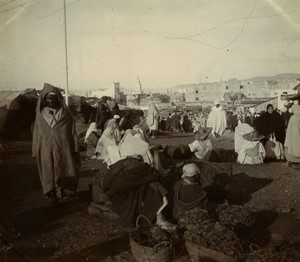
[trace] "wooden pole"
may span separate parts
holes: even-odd
[[[68,70],[68,57],[67,40],[67,26],[66,9],[66,2],[67,1],[63,0],[64,2],[64,22],[65,40],[65,52],[66,70],[66,81],[65,96],[65,100],[67,107],[69,104],[69,87]]]

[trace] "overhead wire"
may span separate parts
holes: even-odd
[[[7,5],[13,2],[18,1],[16,0],[13,0],[9,1],[0,5],[0,7]]]
[[[30,12],[33,16],[43,19],[48,17],[54,14],[59,12],[60,11],[64,9],[63,7],[58,9],[57,9],[46,15],[42,16],[38,15],[28,8],[25,9]],[[75,1],[74,1],[66,5],[66,7],[68,7],[79,2],[80,1],[82,0],[77,0]]]
[[[237,34],[235,38],[232,39],[232,40],[222,47],[222,49],[223,49],[229,46],[237,40],[243,32],[246,25],[249,19],[253,13],[255,9],[257,2],[257,0],[255,0],[253,7],[251,11],[247,17],[246,18],[239,33]]]
[[[216,49],[221,50],[229,46],[237,40],[243,32],[246,25],[248,21],[251,17],[255,9],[257,4],[257,0],[255,0],[252,8],[250,12],[247,17],[238,19],[234,19],[220,23],[203,32],[196,34],[184,37],[164,37],[168,39],[182,40],[186,40],[196,42],[210,47]],[[215,29],[218,27],[227,23],[230,23],[238,20],[244,20],[244,22],[238,34],[230,41],[226,44],[220,47],[221,46],[216,46],[203,41],[198,40],[193,38],[194,37],[199,36]]]
[[[28,4],[29,3],[33,2],[35,0],[31,0],[29,1],[28,1],[24,3],[18,5],[7,9],[2,11],[0,11],[0,14],[3,13],[7,12],[20,7]]]
[[[168,39],[186,39],[195,37],[200,36],[216,29],[217,28],[222,26],[223,25],[238,21],[243,20],[245,20],[245,18],[235,18],[237,19],[233,19],[222,22],[204,31],[192,35],[177,37],[167,36]],[[260,16],[253,16],[249,17],[249,21],[251,19],[256,19],[269,18],[278,16],[282,16],[286,14],[292,13],[299,12],[299,10],[295,10],[293,11],[289,11],[275,14]]]

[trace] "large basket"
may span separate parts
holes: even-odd
[[[137,262],[170,262],[172,259],[172,243],[169,241],[163,241],[157,244],[156,246],[152,247],[145,246],[141,245],[135,241],[132,237],[132,234],[136,233],[136,232],[140,226],[138,222],[141,217],[145,218],[148,221],[149,225],[143,226],[141,227],[150,227],[152,226],[146,217],[140,215],[137,219],[136,226],[136,227],[132,232],[130,235],[130,244],[133,256]]]
[[[235,262],[238,260],[237,259],[227,256],[222,253],[202,246],[198,244],[185,242],[186,247],[192,261],[195,262],[206,262],[210,261],[219,262]]]

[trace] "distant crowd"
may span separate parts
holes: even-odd
[[[174,159],[177,155],[189,161],[196,160],[214,162],[220,162],[219,155],[213,147],[212,139],[220,142],[223,138],[225,130],[229,128],[234,134],[234,144],[238,163],[245,164],[261,164],[273,159],[281,161],[288,165],[300,163],[300,111],[299,100],[295,100],[289,107],[280,111],[274,108],[272,104],[267,105],[265,112],[259,112],[247,107],[240,109],[224,111],[220,102],[216,100],[207,114],[200,110],[183,111],[175,110],[169,113],[166,119],[162,118],[159,110],[153,102],[149,103],[149,108],[145,115],[142,110],[133,110],[121,111],[114,98],[104,97],[95,104],[96,114],[90,116],[90,123],[84,138],[87,148],[88,157],[101,161],[103,175],[101,181],[97,182],[98,192],[107,197],[101,198],[103,203],[110,203],[113,210],[128,223],[133,224],[139,214],[145,215],[151,223],[155,221],[161,227],[168,228],[173,226],[164,215],[164,209],[172,204],[167,199],[169,193],[161,182],[161,178],[169,173],[170,169],[164,165],[166,161],[162,161],[163,154],[167,152],[170,159]],[[33,156],[36,160],[44,193],[53,205],[71,196],[77,189],[79,173],[81,173],[79,149],[75,121],[64,101],[59,89],[49,84],[45,84],[38,101],[36,111],[36,116],[33,133]],[[181,213],[192,208],[191,203],[197,203],[201,208],[205,208],[207,200],[204,191],[199,183],[201,172],[200,167],[195,163],[182,164],[182,174],[174,185],[174,199],[173,214],[176,219]],[[151,143],[159,134],[165,132],[174,133],[186,132],[194,139],[192,143],[185,145],[178,144],[165,147]]]

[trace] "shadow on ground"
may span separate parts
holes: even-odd
[[[228,185],[228,193],[226,197],[226,200],[227,198],[229,204],[234,205],[242,205],[248,202],[251,198],[251,194],[263,188],[269,184],[273,181],[273,179],[259,178],[251,177],[244,173],[240,173],[233,176],[229,184]]]
[[[254,213],[255,222],[253,226],[245,228],[236,228],[237,235],[243,240],[243,244],[245,251],[250,252],[251,252],[251,246],[252,244],[256,245],[261,248],[266,247],[272,240],[272,236],[270,230],[268,229],[270,225],[271,225],[276,221],[277,217],[278,216],[276,212],[271,210],[263,210]]]

